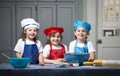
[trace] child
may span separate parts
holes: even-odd
[[[16,56],[17,57],[19,58],[24,57],[22,58],[26,57],[30,58],[30,64],[36,64],[40,63],[38,64],[43,65],[44,64],[42,55],[43,49],[41,42],[37,39],[38,29],[39,31],[40,24],[35,21],[34,19],[30,18],[26,18],[25,20],[24,18],[21,22],[21,24],[22,28],[23,28],[21,37],[18,41],[14,49]]]
[[[94,60],[95,58],[95,50],[93,46],[92,42],[87,40],[87,36],[89,35],[89,31],[91,30],[91,27],[89,23],[83,21],[75,20],[74,23],[74,33],[76,40],[71,41],[69,45],[69,53],[90,53],[89,60]]]
[[[49,27],[45,29],[44,28],[44,33],[47,37],[47,39],[48,39],[44,48],[43,55],[45,59],[44,60],[45,63],[59,63],[64,62],[64,54],[67,53],[67,46],[61,43],[62,39],[62,34],[64,30],[62,27],[55,26],[51,26]]]

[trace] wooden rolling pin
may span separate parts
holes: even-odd
[[[120,60],[94,60],[93,62],[89,61],[83,62],[84,65],[98,65],[96,66],[101,65],[120,65]]]

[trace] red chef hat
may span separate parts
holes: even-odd
[[[44,29],[43,31],[46,36],[50,35],[51,33],[58,32],[59,32],[61,35],[64,30],[62,27],[56,26],[51,26],[49,27]]]

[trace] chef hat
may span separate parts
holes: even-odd
[[[91,29],[91,25],[88,23],[84,21],[75,20],[74,23],[73,28],[74,26],[74,30],[75,30],[80,27],[81,27],[85,28],[88,33]]]
[[[62,27],[55,26],[51,26],[49,27],[44,29],[43,31],[46,36],[50,35],[51,33],[58,32],[59,32],[61,35],[64,30]]]
[[[23,19],[21,22],[21,25],[23,29],[26,29],[30,27],[36,27],[38,30],[40,26],[41,25],[34,20],[35,19],[30,18],[26,18],[27,19]]]

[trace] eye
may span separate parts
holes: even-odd
[[[82,32],[87,32],[84,30],[82,30]]]
[[[82,30],[77,30],[77,32],[80,32]]]
[[[55,37],[55,35],[51,36],[54,37]]]
[[[32,31],[30,28],[28,31]]]
[[[60,36],[57,36],[57,38],[60,38]]]
[[[37,30],[34,30],[34,32],[37,32]]]

